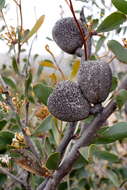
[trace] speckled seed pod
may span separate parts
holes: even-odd
[[[48,108],[50,113],[54,116],[60,120],[65,121],[72,122],[82,120],[88,116],[89,115],[90,107],[87,101],[88,100],[85,100],[81,93],[80,89],[77,83],[75,82],[70,81],[66,80],[68,81],[63,81],[59,83],[58,84],[51,95],[49,96],[48,101]]]
[[[84,58],[81,59],[81,64],[78,75],[78,79],[77,80],[81,90],[85,98],[91,103],[95,104],[103,102],[107,97],[110,91],[110,90],[112,83],[112,73],[110,67],[106,62],[98,60],[94,61],[88,60],[90,61],[84,61]]]
[[[83,45],[83,41],[81,35],[77,26],[75,22],[74,18],[70,17],[66,17],[68,18],[63,18],[57,21],[54,26],[52,31],[52,35],[54,40],[59,47],[65,52],[71,54],[75,54],[76,50],[82,47]],[[82,25],[80,20],[78,20],[83,30],[84,34],[84,36],[88,34],[86,27]],[[90,46],[91,48],[90,38],[88,41],[89,46],[88,44],[89,49],[91,49]]]

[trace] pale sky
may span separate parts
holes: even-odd
[[[65,4],[65,0],[22,0],[23,8],[23,23],[24,29],[31,29],[32,27],[35,23],[37,18],[38,18],[42,15],[45,15],[45,20],[38,33],[38,41],[34,43],[33,50],[34,53],[43,54],[45,54],[45,50],[44,46],[48,43],[49,44],[51,49],[54,49],[54,51],[59,53],[61,51],[60,50],[54,42],[51,42],[47,40],[46,39],[47,36],[51,38],[52,38],[52,33],[51,35],[53,25],[57,20],[61,18],[60,14],[61,12],[60,5],[62,5],[64,12],[64,17],[68,16],[72,16],[72,15],[66,3]],[[5,17],[8,25],[16,26],[16,8],[14,3],[13,0],[7,0],[7,3],[9,3],[8,7],[8,11],[5,13]],[[72,0],[73,1],[75,10],[79,10],[83,5],[83,2]],[[7,51],[6,45],[0,41],[0,53],[3,53]],[[95,7],[91,7],[91,10],[87,10],[87,8],[85,8],[85,12],[87,13],[87,16],[91,14],[91,12],[95,14],[97,14]],[[106,0],[106,5],[110,4],[111,1],[110,0]],[[99,2],[100,2],[100,0],[96,0]],[[101,2],[99,5],[101,6]],[[1,20],[0,25],[2,22]]]

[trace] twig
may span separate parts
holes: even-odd
[[[12,0],[17,4],[15,5],[19,6],[18,2],[16,0]]]
[[[27,188],[28,186],[25,181],[19,179],[19,178],[12,174],[6,169],[2,167],[0,167],[0,172],[4,173],[5,174],[20,184],[24,186],[22,187],[25,187],[25,189],[29,189]]]
[[[36,190],[55,190],[58,185],[65,175],[66,175],[70,172],[75,161],[79,158],[80,154],[79,152],[79,148],[82,147],[90,145],[96,136],[97,132],[101,127],[102,125],[107,119],[115,110],[117,107],[116,101],[114,100],[112,100],[104,109],[101,114],[100,112],[95,118],[89,125],[85,131],[83,133],[80,139],[76,141],[70,152],[65,158],[60,165],[57,171],[55,171],[52,177],[53,178],[50,178],[44,188],[39,188]],[[124,88],[125,86],[127,89],[127,76],[123,81],[119,87],[119,90]]]
[[[127,183],[127,179],[126,179],[120,184],[120,188],[121,188]]]
[[[85,40],[83,31],[76,17],[74,10],[73,5],[71,0],[69,0],[70,4],[66,1],[67,3],[68,4],[73,16],[78,28],[81,35],[81,37],[83,41],[85,54],[85,60],[89,59],[88,58],[87,51],[87,45],[86,40]]]
[[[28,126],[29,116],[29,102],[26,100],[27,101],[25,107],[26,114],[25,115],[25,126]]]
[[[8,33],[10,36],[11,40],[13,40],[13,39],[9,30],[6,20],[4,16],[4,14],[2,10],[0,10],[3,20],[7,29]]]
[[[63,139],[62,140],[56,151],[56,152],[60,152],[61,156],[62,157],[66,149],[66,148],[71,140],[74,136],[74,132],[77,124],[77,122],[73,122],[69,123],[68,129],[67,129]]]
[[[18,32],[18,50],[17,63],[20,64],[20,57],[22,44],[21,43],[21,39],[20,41],[21,37],[20,35],[22,34],[23,26],[23,22],[22,9],[21,0],[20,1],[20,3],[18,4],[20,16],[20,23],[21,27],[19,31]]]
[[[55,56],[53,54],[49,48],[48,44],[47,46],[46,44],[45,48],[48,53],[50,53],[50,55],[51,55],[56,66],[59,71],[60,72],[63,79],[64,81],[65,79],[65,77],[63,72],[57,63]]]
[[[117,56],[113,56],[107,63],[108,64],[112,62],[116,57]]]
[[[20,0],[19,7],[20,16],[20,20],[21,24],[20,22],[21,27],[21,31],[22,33],[23,25],[23,21],[22,8],[22,1]]]

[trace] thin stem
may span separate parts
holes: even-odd
[[[23,21],[22,8],[22,1],[20,0],[19,6],[20,18],[21,31],[22,33],[23,25]]]
[[[27,100],[25,107],[26,112],[25,116],[26,114],[25,119],[25,126],[28,126],[29,116],[29,102]]]
[[[22,46],[20,38],[21,38],[23,27],[23,20],[22,11],[22,7],[21,0],[20,0],[19,4],[18,4],[20,16],[20,27],[21,27],[19,31],[18,32],[18,50],[17,63],[20,64],[20,58],[21,50],[21,46]]]
[[[3,20],[7,29],[8,33],[10,36],[11,40],[13,40],[13,39],[9,30],[6,20],[4,16],[4,14],[2,10],[0,10],[0,11],[2,15]]]
[[[63,72],[57,63],[56,59],[54,55],[49,48],[48,44],[47,46],[46,44],[45,48],[47,52],[49,52],[52,57],[57,68],[61,74],[61,75],[63,79],[64,81],[65,79],[65,77]]]
[[[4,173],[5,174],[17,182],[25,187],[27,187],[27,184],[23,181],[19,179],[19,178],[12,174],[6,169],[2,167],[0,167],[0,172]]]
[[[15,2],[17,6],[19,6],[18,2],[16,0],[12,0],[14,1],[14,4]]]
[[[83,30],[80,25],[76,17],[74,10],[73,5],[71,0],[69,0],[70,4],[69,6],[75,21],[80,32],[83,42],[84,46],[84,49],[85,53],[84,51],[85,55],[85,60],[89,59],[88,58],[87,51],[87,44],[85,39],[84,36]],[[66,0],[66,2],[67,2],[67,1]]]
[[[107,63],[108,64],[112,62],[116,57],[117,56],[113,56]]]
[[[126,179],[121,183],[120,188],[121,188],[127,183],[127,179]]]

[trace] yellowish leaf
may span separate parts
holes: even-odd
[[[57,82],[57,77],[55,73],[53,73],[48,76],[50,77],[53,84],[56,84]]]
[[[31,30],[25,38],[24,40],[23,38],[23,43],[28,41],[39,29],[43,23],[45,18],[45,15],[42,15],[37,21]]]
[[[49,60],[45,60],[43,61],[42,61],[38,64],[45,67],[49,67],[52,68],[57,69],[55,65],[53,64],[54,63]]]
[[[72,79],[77,75],[80,65],[80,60],[75,60],[72,66],[71,75],[70,74],[70,79]]]
[[[48,167],[47,169],[46,167],[41,160],[41,163],[39,162],[38,161],[35,156],[34,156],[32,152],[31,152],[26,149],[14,149],[13,151],[14,153],[18,153],[20,156],[21,157],[14,158],[15,163],[22,168],[27,171],[29,171],[29,172],[34,174],[37,175],[45,177],[47,177],[51,176],[51,173],[49,169],[48,171]]]

